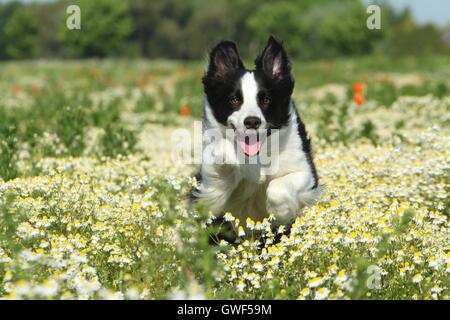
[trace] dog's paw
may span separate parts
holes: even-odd
[[[226,165],[237,166],[239,163],[233,145],[227,140],[222,140],[217,145],[214,151],[214,157],[217,165]]]
[[[273,213],[276,217],[279,222],[283,223],[288,221],[295,216],[299,208],[299,204],[296,195],[294,191],[288,189],[286,183],[281,179],[275,179],[270,182],[266,191],[267,201],[266,205],[268,213]]]
[[[233,147],[227,140],[223,139],[219,141],[208,145],[204,148],[203,153],[203,158],[202,160],[203,164],[209,165],[220,166],[227,165],[238,166],[238,160]]]
[[[313,182],[311,175],[309,173],[301,172],[295,172],[273,180],[269,184],[267,190],[267,202],[266,206],[269,213],[273,213],[281,222],[285,222],[293,218],[298,215],[300,209],[306,206],[312,205],[320,195],[320,191],[319,188],[311,189]]]

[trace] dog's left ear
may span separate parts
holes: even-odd
[[[272,36],[270,36],[266,46],[260,55],[255,59],[255,65],[257,70],[261,70],[270,78],[276,80],[280,80],[286,78],[291,78],[291,69],[289,60],[285,49],[281,40],[279,40]]]
[[[207,76],[218,79],[224,79],[238,69],[243,69],[244,67],[243,63],[239,55],[237,47],[235,43],[231,41],[221,41],[213,48],[210,54],[209,60],[209,64],[207,72]]]

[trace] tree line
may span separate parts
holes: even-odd
[[[283,39],[294,57],[304,59],[316,59],[368,54],[380,52],[393,56],[448,51],[442,42],[443,31],[432,25],[417,25],[408,10],[397,12],[381,1],[381,30],[369,30],[366,26],[366,4],[359,0],[291,0],[287,1],[241,0],[81,0],[74,1],[62,0],[45,2],[9,2],[0,4],[0,59],[119,57],[138,57],[176,59],[203,59],[209,47],[222,38],[236,40],[244,57],[249,57],[264,44],[269,34],[273,34]],[[72,4],[79,5],[81,13],[81,30],[69,30],[66,26],[66,8]]]

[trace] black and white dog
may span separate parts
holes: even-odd
[[[197,177],[200,182],[199,188],[194,193],[195,198],[205,199],[213,213],[219,215],[224,212],[230,212],[243,221],[248,217],[258,221],[274,213],[277,223],[286,223],[297,215],[301,207],[313,203],[319,194],[318,176],[312,159],[310,142],[304,125],[291,98],[294,86],[290,63],[282,42],[271,36],[265,48],[255,61],[255,69],[251,70],[245,68],[234,42],[222,41],[213,48],[210,54],[208,68],[203,78],[205,96],[205,112],[203,126],[203,158],[200,172]],[[262,155],[270,159],[270,168],[260,162]]]

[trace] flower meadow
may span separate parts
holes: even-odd
[[[450,100],[450,61],[446,57],[411,66],[411,61],[394,65],[387,61],[351,60],[294,64],[297,82],[294,98],[312,138],[314,155],[323,191],[317,203],[300,211],[290,227],[277,224],[275,214],[261,221],[240,221],[230,213],[225,213],[224,220],[231,224],[238,236],[232,244],[220,239],[212,245],[209,237],[221,229],[212,223],[215,219],[201,203],[191,206],[187,200],[190,189],[196,185],[196,166],[172,160],[171,134],[179,127],[190,129],[202,113],[201,63],[191,63],[130,61],[32,62],[1,64],[0,89],[0,298],[5,299],[450,299],[450,224],[449,220]],[[355,91],[365,96],[355,100]]]

